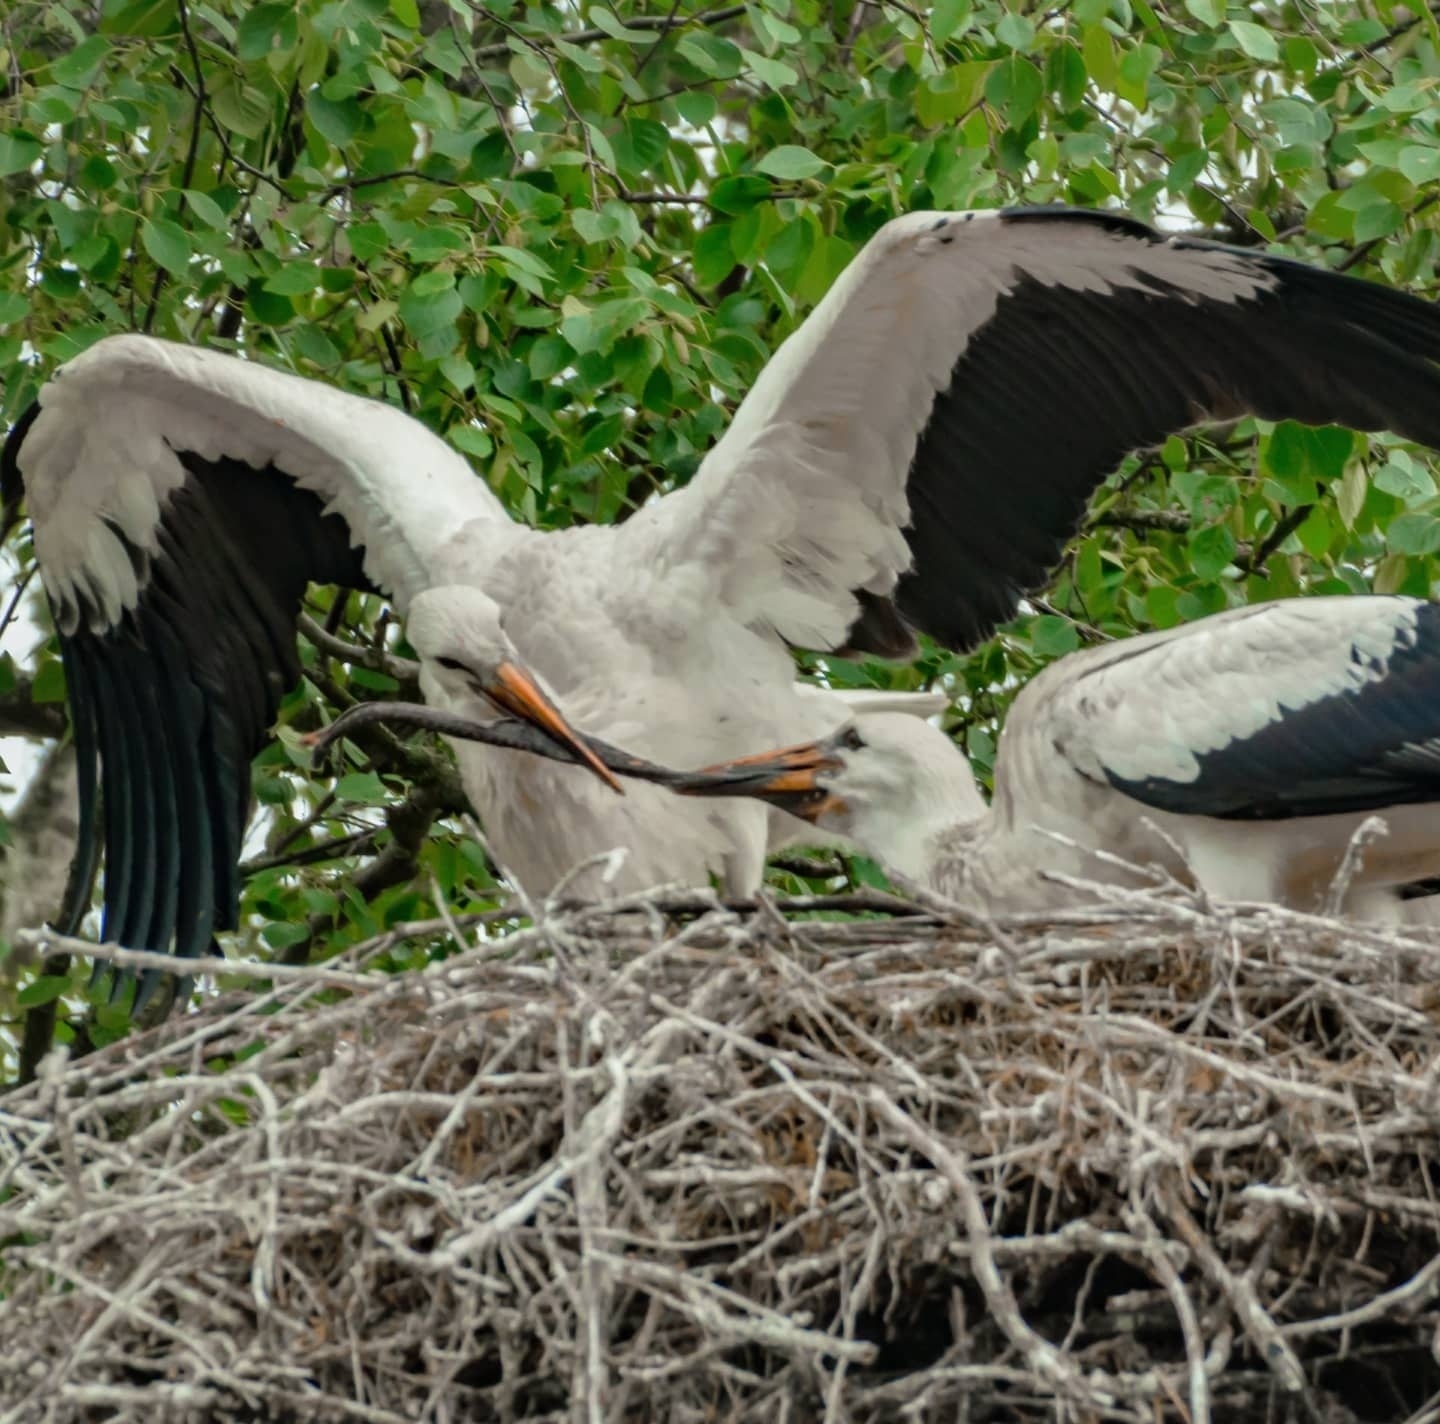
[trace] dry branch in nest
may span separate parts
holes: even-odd
[[[839,921],[654,899],[543,912],[536,926],[404,975],[367,970],[364,952],[316,969],[294,969],[73,1065],[53,1055],[37,1082],[0,1100],[0,1420],[703,1421],[1440,1419],[1437,991],[1440,951],[1428,940],[1258,907],[1214,907],[1175,891],[1126,893],[1060,918],[981,925],[930,906]]]

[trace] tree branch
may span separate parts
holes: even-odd
[[[1234,562],[1244,573],[1251,573],[1263,569],[1268,559],[1279,547],[1281,543],[1304,522],[1314,505],[1303,505],[1293,509],[1278,521],[1274,529],[1253,551],[1237,550]]]
[[[1180,533],[1189,532],[1193,525],[1190,517],[1178,511],[1164,510],[1135,510],[1123,511],[1114,510],[1098,513],[1091,518],[1088,528],[1113,527],[1145,533],[1158,531]]]
[[[403,685],[414,687],[419,684],[419,662],[393,655],[378,647],[368,647],[342,639],[323,628],[309,613],[301,612],[298,621],[299,631],[318,649],[340,661],[385,674]]]
[[[64,736],[68,726],[68,719],[63,702],[36,702],[32,700],[33,677],[18,677],[13,687],[0,698],[0,736],[20,736],[40,740],[55,740]]]
[[[623,23],[628,29],[656,31],[663,35],[672,31],[692,26],[708,28],[745,14],[746,5],[731,5],[693,16],[643,16],[626,19]],[[533,46],[549,48],[560,42],[572,45],[582,45],[613,38],[607,30],[595,28],[553,36],[526,36],[526,42]],[[490,59],[504,57],[512,52],[508,41],[475,47],[472,53],[475,59]]]
[[[388,888],[408,882],[417,872],[419,854],[434,821],[443,814],[468,810],[468,801],[462,800],[457,806],[451,789],[441,784],[432,783],[413,786],[405,800],[388,808],[385,821],[392,835],[391,843],[373,860],[358,871],[349,885],[367,904]],[[280,957],[282,964],[297,965],[307,963],[316,938],[334,926],[338,919],[336,914],[324,912],[309,917],[309,932],[303,940],[284,949]]]

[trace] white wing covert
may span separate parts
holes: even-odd
[[[1015,702],[1002,748],[1030,742],[1065,757],[1082,775],[1160,810],[1185,815],[1260,820],[1371,810],[1386,806],[1440,800],[1440,606],[1405,597],[1359,596],[1300,599],[1257,605],[1064,659],[1032,682]]]

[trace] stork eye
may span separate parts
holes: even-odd
[[[437,657],[435,660],[438,666],[445,669],[455,671],[465,671],[464,664],[458,660],[450,657]]]
[[[842,737],[842,744],[846,749],[853,750],[862,749],[866,744],[856,729],[852,726],[846,730]]]

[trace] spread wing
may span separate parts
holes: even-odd
[[[497,500],[454,451],[420,423],[392,408],[238,358],[139,336],[108,337],[57,371],[10,434],[2,458],[7,505],[26,495],[38,564],[62,644],[80,771],[81,861],[92,873],[102,838],[106,855],[104,935],[128,945],[196,955],[218,929],[234,927],[239,891],[236,866],[249,808],[249,765],[268,733],[280,700],[300,678],[294,623],[309,581],[385,590],[402,603],[429,584],[444,547],[465,520],[506,518]]]
[[[1198,422],[1244,414],[1388,430],[1440,445],[1440,308],[1404,293],[1263,253],[1163,235],[1120,215],[1055,208],[977,213],[914,213],[886,224],[772,359],[690,485],[643,510],[626,526],[644,558],[705,563],[720,598],[746,622],[765,623],[793,645],[902,655],[912,648],[911,625],[956,648],[972,645],[1014,613],[1020,595],[1042,583],[1077,527],[1092,490],[1127,454]]]

